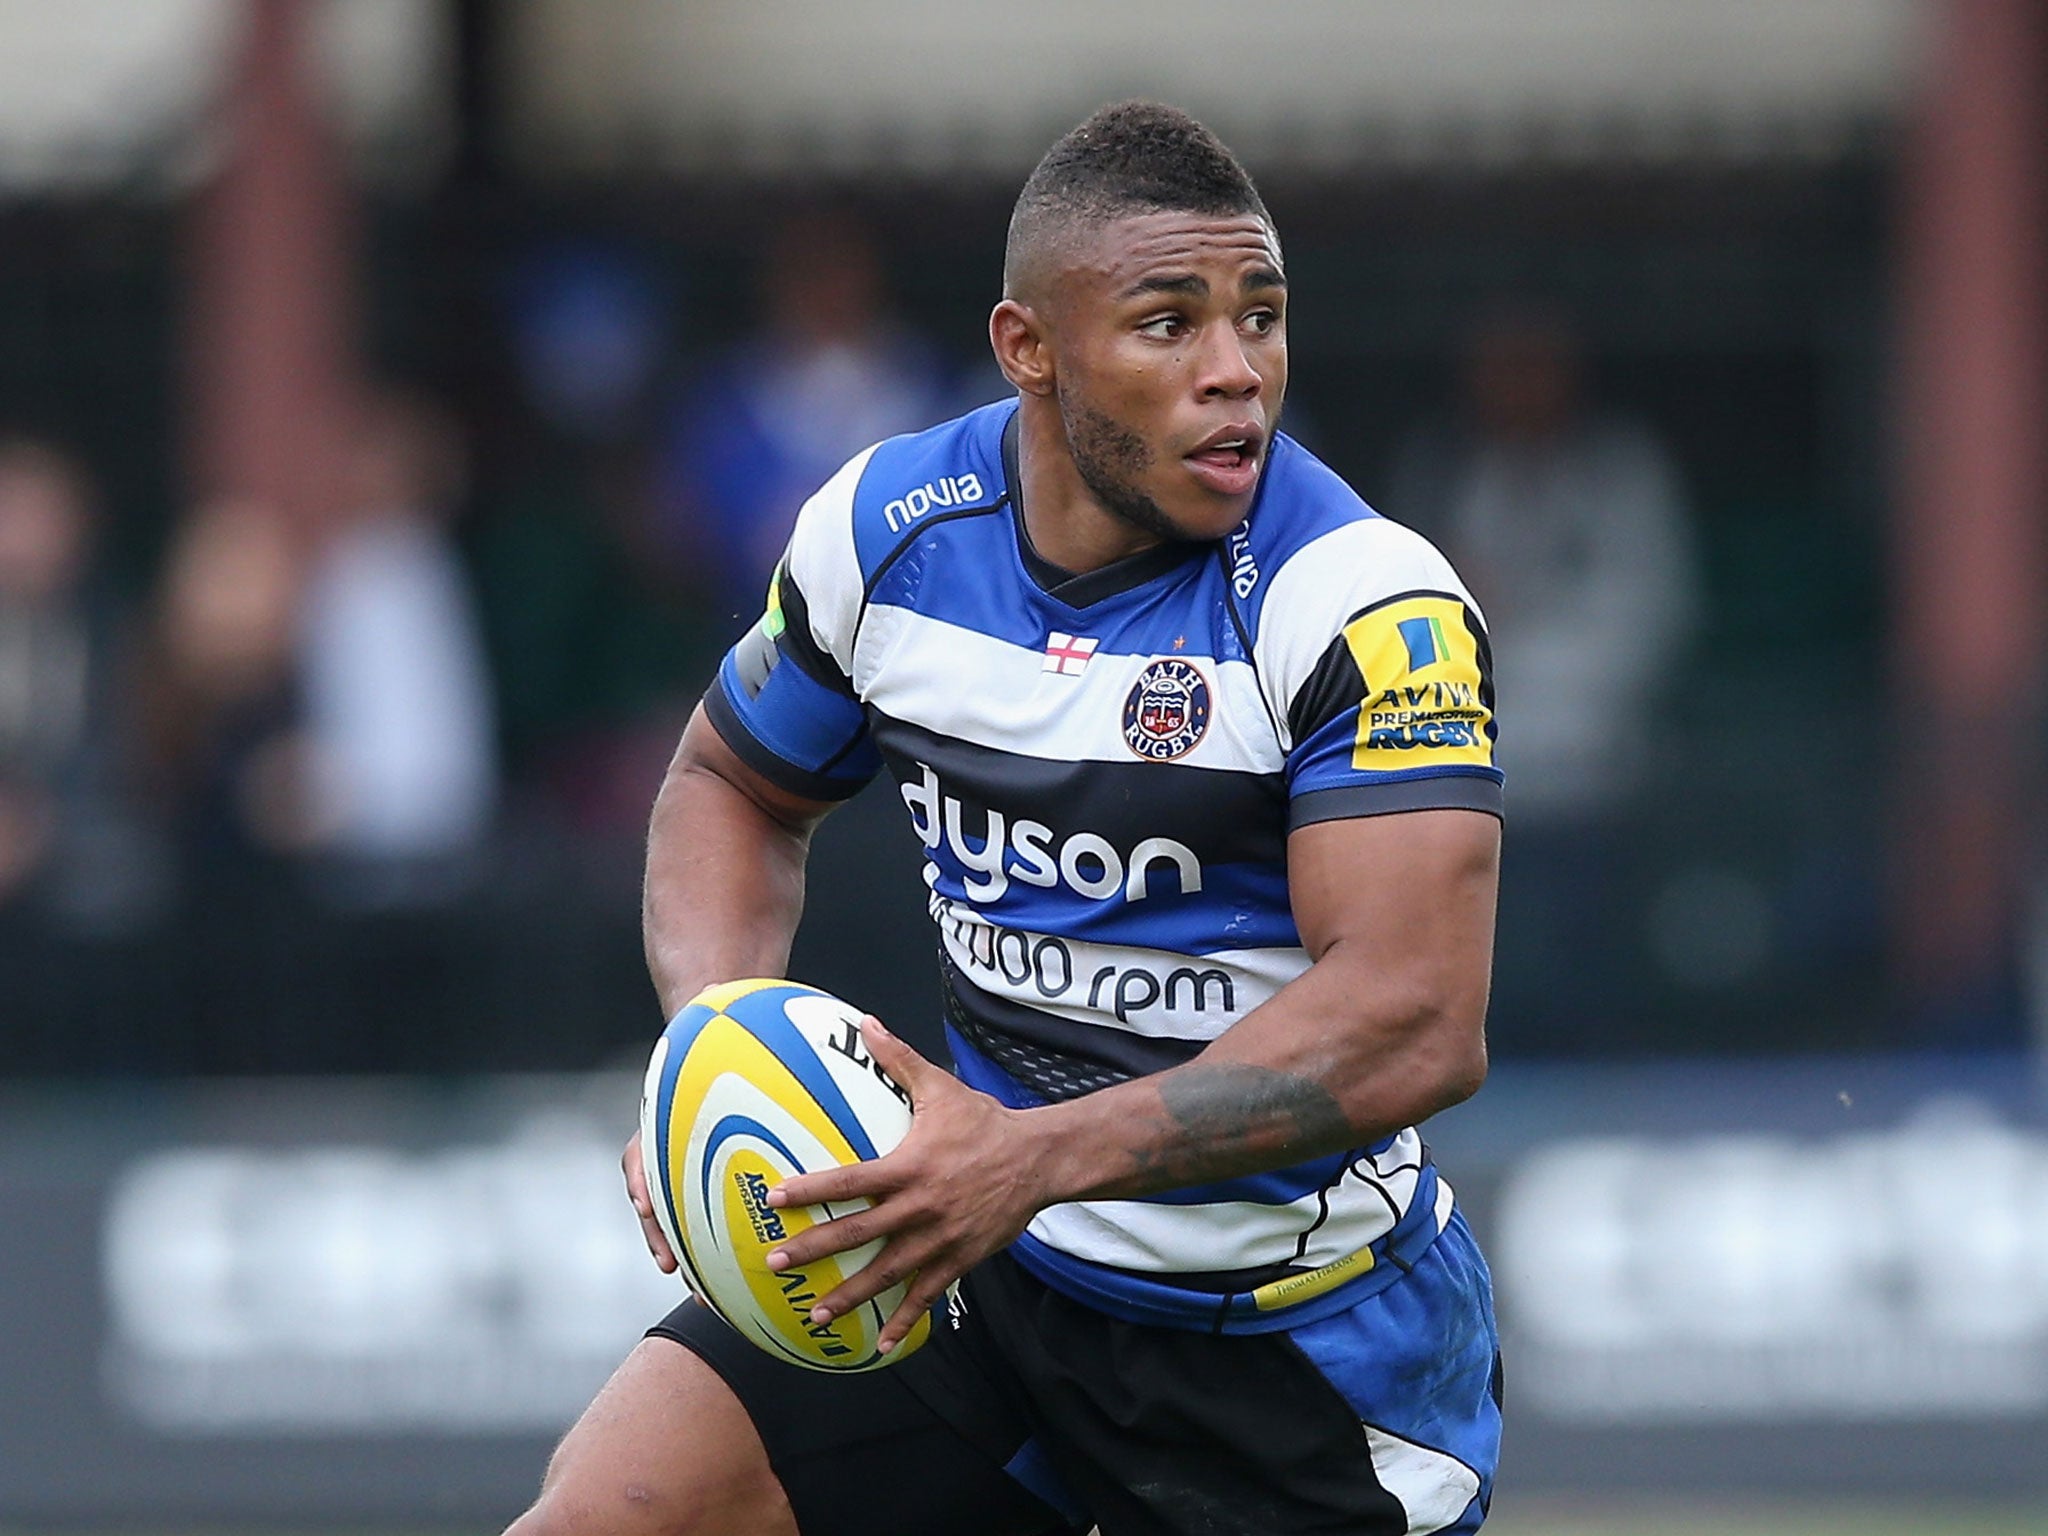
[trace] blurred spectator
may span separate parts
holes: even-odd
[[[658,469],[658,523],[680,574],[730,617],[754,608],[802,503],[856,452],[888,436],[930,425],[958,407],[957,390],[935,350],[892,317],[885,306],[880,258],[868,231],[849,215],[813,211],[793,217],[776,232],[764,259],[764,325],[705,368],[670,415]]]
[[[306,574],[297,645],[313,844],[329,857],[347,895],[379,904],[439,893],[488,828],[496,795],[497,769],[491,686],[473,594],[447,527],[462,481],[462,456],[454,427],[440,410],[419,400],[388,394],[367,403],[346,447],[336,514],[315,544]]]
[[[592,240],[551,245],[531,253],[518,265],[508,289],[511,339],[525,397],[545,423],[564,437],[584,442],[616,442],[644,427],[643,411],[668,338],[670,315],[668,296],[646,267],[627,251]]]
[[[1463,364],[1463,419],[1412,444],[1397,475],[1397,510],[1421,523],[1444,545],[1486,612],[1496,655],[1504,768],[1509,774],[1511,825],[1503,872],[1496,1030],[1510,1043],[1565,1050],[1600,1040],[1624,1011],[1616,957],[1636,929],[1625,890],[1624,822],[1646,780],[1656,742],[1660,697],[1696,621],[1699,581],[1686,500],[1671,458],[1645,422],[1588,405],[1581,340],[1568,322],[1552,312],[1523,309],[1498,311],[1474,331]]]
[[[504,397],[476,423],[489,450],[479,458],[473,547],[516,819],[525,830],[566,826],[631,845],[637,884],[637,845],[683,715],[725,644],[724,626],[707,624],[691,602],[679,599],[668,556],[650,527],[647,460],[657,372],[668,344],[672,299],[666,281],[629,247],[587,238],[546,244],[520,258],[506,286]]]
[[[227,499],[202,506],[177,530],[167,558],[159,601],[157,641],[146,703],[150,763],[158,810],[185,857],[187,877],[211,880],[238,874],[268,856],[301,851],[317,841],[319,831],[307,786],[293,654],[302,585],[298,553],[286,521],[270,507]]]
[[[1467,415],[1434,464],[1409,463],[1408,490],[1421,476],[1436,481],[1422,496],[1434,531],[1485,607],[1494,639],[1504,712],[1503,756],[1511,764],[1517,820],[1546,821],[1606,814],[1639,785],[1653,742],[1655,700],[1695,623],[1698,595],[1688,506],[1670,456],[1645,422],[1587,406],[1580,341],[1568,323],[1553,314],[1519,310],[1496,315],[1474,333],[1463,368]]]
[[[118,700],[121,667],[108,603],[92,579],[95,512],[84,472],[59,450],[28,438],[0,439],[0,905],[38,888],[62,914],[78,922],[105,923],[134,897],[132,823],[125,814],[124,754]]]

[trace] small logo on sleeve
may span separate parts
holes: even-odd
[[[1125,699],[1122,727],[1127,746],[1138,756],[1153,761],[1165,761],[1185,755],[1204,737],[1211,716],[1210,687],[1198,668],[1188,661],[1170,657],[1147,664]]]
[[[1451,654],[1441,621],[1437,615],[1400,620],[1396,629],[1407,649],[1409,673],[1418,673],[1445,660]]]
[[[1344,628],[1343,635],[1364,684],[1351,765],[1362,772],[1427,767],[1493,767],[1491,696],[1477,634],[1457,597],[1417,593],[1359,615]]]

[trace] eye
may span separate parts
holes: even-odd
[[[1186,318],[1176,313],[1154,317],[1137,325],[1138,334],[1161,340],[1175,340],[1187,334],[1188,326]]]
[[[1269,309],[1260,309],[1252,312],[1245,317],[1242,323],[1245,328],[1260,336],[1272,334],[1279,328],[1281,316],[1276,311]]]

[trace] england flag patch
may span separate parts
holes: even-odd
[[[1100,644],[1098,637],[1076,636],[1055,631],[1050,633],[1044,655],[1042,670],[1063,675],[1080,675]]]

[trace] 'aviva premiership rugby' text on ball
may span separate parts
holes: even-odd
[[[867,1208],[865,1199],[822,1207],[770,1207],[767,1192],[789,1177],[884,1155],[900,1142],[912,1122],[908,1096],[871,1061],[860,1033],[861,1011],[823,991],[783,980],[747,979],[707,988],[676,1014],[653,1050],[641,1101],[641,1149],[656,1216],[694,1291],[747,1339],[783,1360],[831,1373],[871,1370],[906,1356],[929,1336],[928,1316],[887,1356],[875,1349],[880,1330],[906,1291],[902,1284],[822,1326],[808,1318],[816,1303],[869,1262],[881,1245],[874,1243],[779,1273],[767,1269],[767,1254],[816,1222]]]

